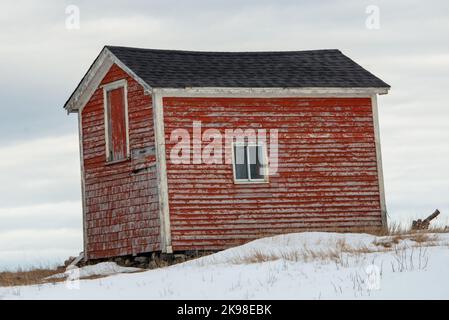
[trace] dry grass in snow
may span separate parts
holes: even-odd
[[[19,286],[36,284],[40,284],[44,283],[49,282],[46,278],[60,273],[64,271],[64,269],[60,269],[54,268],[53,269],[40,267],[42,268],[38,268],[29,270],[24,270],[10,271],[0,272],[0,287],[13,286]],[[61,280],[56,279],[50,282],[61,281]]]
[[[328,299],[351,299],[355,298],[370,299],[449,299],[449,276],[447,269],[449,262],[449,233],[406,232],[396,232],[386,236],[371,235],[373,234],[309,232],[282,235],[260,239],[243,245],[179,264],[153,270],[129,274],[119,274],[99,279],[79,281],[79,288],[75,289],[68,288],[66,283],[43,284],[31,286],[20,286],[0,288],[0,298],[13,299],[29,298],[34,299],[87,299],[91,298],[120,299]],[[91,266],[94,272],[101,267]]]

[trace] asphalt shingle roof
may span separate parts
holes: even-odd
[[[263,52],[210,52],[146,49],[112,46],[106,46],[113,54],[151,87],[162,88],[205,87],[344,87],[375,87],[386,88],[390,86],[366,70],[338,50],[331,49],[325,50],[295,51]]]

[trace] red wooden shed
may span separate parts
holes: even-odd
[[[263,236],[308,230],[343,230],[386,227],[386,219],[376,98],[378,94],[387,94],[389,86],[337,50],[325,50],[274,52],[200,52],[145,49],[105,46],[64,106],[69,113],[78,113],[81,166],[85,259],[93,259],[155,252],[170,253],[188,250],[219,250]]]

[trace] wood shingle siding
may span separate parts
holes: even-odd
[[[154,149],[154,139],[151,95],[144,95],[143,88],[131,77],[117,66],[113,65],[102,81],[101,86],[118,80],[126,79],[128,88],[129,138],[131,153],[131,159],[111,164],[106,163],[103,89],[99,86],[82,111],[82,123],[84,168],[86,220],[88,257],[91,259],[155,251],[159,250],[160,229],[158,207],[158,193],[156,179],[156,169],[154,152],[143,152]]]

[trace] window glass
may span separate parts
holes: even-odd
[[[264,179],[264,168],[263,164],[264,158],[263,149],[265,149],[261,146],[248,146],[249,155],[250,171],[250,175],[251,179]]]
[[[248,172],[247,151],[247,147],[245,146],[236,145],[235,147],[234,145],[234,154],[235,174],[235,178],[238,180],[244,179],[247,180],[248,178]]]

